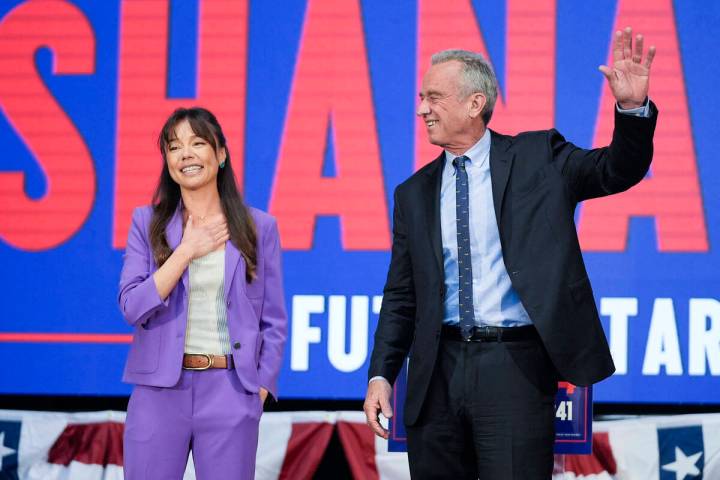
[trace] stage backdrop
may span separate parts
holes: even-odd
[[[640,185],[624,195],[585,203],[576,213],[577,228],[618,372],[595,388],[595,399],[602,402],[719,403],[720,349],[720,166],[717,161],[720,63],[715,52],[720,32],[720,7],[714,2],[655,0],[542,0],[295,1],[199,0],[136,0],[120,1],[4,0],[0,5],[0,357],[0,393],[65,394],[127,394],[131,388],[119,382],[131,332],[116,307],[117,283],[133,207],[148,203],[162,162],[154,143],[165,117],[177,106],[204,105],[216,113],[227,133],[233,162],[248,203],[275,215],[281,232],[290,329],[279,389],[285,398],[362,398],[389,256],[393,188],[437,154],[414,115],[420,78],[433,51],[457,46],[486,53],[498,73],[502,92],[490,127],[506,133],[555,127],[579,146],[606,145],[611,135],[613,102],[597,66],[608,61],[613,30],[631,25],[657,47],[650,93],[660,110],[652,171]]]

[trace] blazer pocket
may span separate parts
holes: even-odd
[[[159,363],[159,356],[162,340],[162,336],[157,333],[162,329],[153,329],[137,328],[133,340],[128,356],[128,370],[135,373],[152,373],[157,370]]]

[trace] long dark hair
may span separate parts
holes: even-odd
[[[153,214],[150,226],[150,240],[154,259],[159,268],[173,254],[166,237],[166,228],[176,210],[181,199],[180,187],[170,176],[167,159],[167,149],[171,140],[175,138],[175,129],[182,121],[187,120],[194,134],[208,142],[216,152],[224,148],[226,152],[224,168],[218,169],[217,186],[223,212],[226,218],[231,242],[239,251],[246,261],[246,280],[249,284],[256,275],[257,261],[257,236],[254,221],[239,192],[236,183],[226,139],[216,118],[209,110],[199,107],[176,109],[166,121],[158,138],[158,144],[163,160],[163,168],[152,200]]]

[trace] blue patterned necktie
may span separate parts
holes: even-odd
[[[469,339],[472,335],[475,324],[474,317],[472,277],[472,269],[470,249],[469,218],[469,193],[468,176],[464,164],[470,159],[464,155],[454,159],[453,163],[456,170],[456,211],[459,284],[459,314],[461,333],[464,339]]]

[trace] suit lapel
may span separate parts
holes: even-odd
[[[443,151],[434,161],[432,167],[427,170],[427,175],[426,179],[428,183],[426,188],[430,195],[425,195],[424,198],[427,203],[425,210],[427,213],[427,218],[432,248],[436,263],[441,274],[444,274],[440,212],[440,201],[442,174],[445,156]]]
[[[169,221],[166,230],[166,237],[169,247],[174,251],[179,246],[182,239],[183,228],[182,209],[182,202],[180,202],[175,212]],[[186,292],[189,292],[189,276],[188,269],[185,269],[181,277],[184,288]]]
[[[442,177],[445,156],[443,151],[434,161],[432,167],[426,171],[427,190],[431,195],[425,195],[427,218],[433,253],[440,272],[444,273],[440,211],[440,201]],[[507,151],[511,145],[510,141],[504,136],[491,131],[490,166],[493,201],[497,223],[499,229],[503,202],[515,154]]]
[[[489,160],[490,164],[491,178],[493,201],[497,223],[499,228],[501,219],[502,207],[507,185],[514,158],[514,154],[507,151],[512,143],[505,137],[491,130],[491,144]]]
[[[227,300],[232,283],[242,256],[236,247],[228,240],[225,245],[225,256],[224,289],[224,298]],[[244,270],[243,272],[243,282],[244,280]]]

